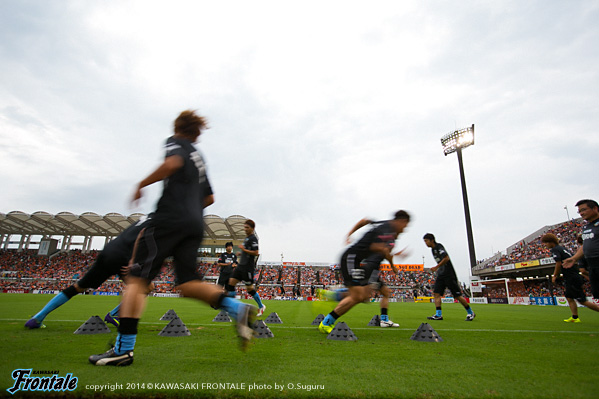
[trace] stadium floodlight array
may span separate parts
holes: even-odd
[[[449,133],[441,138],[441,142],[445,156],[454,152],[459,148],[465,148],[469,146],[474,144],[474,123],[473,126],[453,131]]]
[[[470,259],[470,266],[472,270],[476,265],[476,259],[469,207],[467,193],[464,170],[462,156],[462,148],[465,148],[474,144],[474,124],[470,127],[456,130],[442,137],[441,142],[445,156],[454,152],[458,153],[457,154],[464,206]]]

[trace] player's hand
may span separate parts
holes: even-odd
[[[436,272],[439,268],[438,264],[437,266],[432,267],[431,270],[432,272]]]
[[[356,268],[351,271],[351,275],[353,280],[360,280],[364,279],[365,275],[365,273],[364,269],[358,268]]]
[[[553,284],[555,284],[557,279],[557,277],[556,276],[552,276],[552,280],[551,280]]]
[[[562,268],[568,269],[569,268],[573,267],[575,260],[572,258],[566,258],[562,263]]]
[[[405,248],[399,251],[392,255],[395,257],[405,258],[410,255],[410,250],[409,252],[408,247],[405,247]]]
[[[139,186],[138,186],[135,191],[132,198],[131,203],[134,207],[138,206],[139,202],[139,201],[142,197],[143,196],[141,187]]]

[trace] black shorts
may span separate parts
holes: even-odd
[[[591,286],[591,291],[592,295],[595,299],[599,299],[599,258],[586,258],[587,263],[588,267],[589,278]]]
[[[78,286],[85,289],[96,289],[112,276],[117,275],[122,279],[122,268],[128,265],[130,260],[134,243],[139,233],[147,222],[142,222],[131,226],[124,230],[118,237],[106,244],[105,248],[98,255],[94,263],[88,271],[81,277],[77,283]]]
[[[222,286],[224,287],[227,283],[228,285],[229,280],[231,277],[231,273],[220,273],[219,276],[217,283],[217,284]]]
[[[190,233],[186,233],[182,226],[166,226],[150,224],[142,233],[138,242],[135,257],[135,262],[131,269],[129,274],[151,281],[159,274],[164,261],[167,257],[172,256],[174,261],[174,266],[177,284],[182,284],[194,280],[202,280],[198,272],[197,260],[199,247],[203,237],[202,230],[193,225]]]
[[[113,250],[111,247],[107,246],[105,250],[99,253],[94,263],[91,267],[79,280],[77,284],[80,288],[89,289],[96,289],[112,276],[117,275],[122,279],[121,269],[126,266],[127,266],[132,252],[126,251]]]
[[[341,261],[341,270],[344,281],[344,285],[348,287],[357,286],[367,286],[375,283],[378,278],[378,273],[376,274],[375,278],[371,282],[371,276],[375,270],[378,272],[378,264],[376,266],[371,262],[363,262],[363,257],[351,251],[346,251],[343,255]],[[354,278],[352,272],[356,269],[363,269],[363,277],[359,279]]]
[[[244,268],[241,266],[237,266],[233,271],[230,277],[230,278],[243,282],[246,286],[250,286],[254,284],[254,270],[252,269],[248,269]]]
[[[454,277],[443,277],[437,277],[434,285],[433,292],[440,295],[444,294],[446,287],[450,290],[454,298],[462,296],[461,289],[456,278]]]
[[[583,282],[582,277],[578,276],[574,278],[566,279],[564,284],[565,286],[565,292],[564,297],[577,300],[581,304],[587,301],[587,298],[583,288]]]

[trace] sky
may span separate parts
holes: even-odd
[[[399,248],[409,247],[410,256],[397,262],[436,265],[421,236],[431,231],[446,248],[462,281],[470,275],[468,248],[457,156],[444,156],[439,138],[456,129],[475,125],[475,145],[462,151],[477,259],[486,259],[542,227],[577,217],[575,203],[581,198],[599,198],[595,175],[599,167],[599,111],[599,1],[374,1],[160,1],[88,1],[2,0],[0,8],[0,212],[21,211],[120,213],[151,212],[161,192],[159,184],[145,190],[144,202],[134,208],[129,205],[134,186],[162,162],[164,141],[172,134],[172,122],[183,109],[194,109],[210,121],[197,146],[205,157],[216,201],[205,213],[222,216],[241,215],[255,220],[262,261],[339,262],[347,232],[363,217],[381,221],[402,208],[412,215],[411,223],[396,243]]]

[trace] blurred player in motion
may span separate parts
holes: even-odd
[[[197,270],[198,249],[203,237],[203,209],[215,202],[202,156],[193,145],[207,126],[206,120],[192,111],[183,111],[174,122],[174,135],[167,139],[164,162],[137,185],[133,200],[135,202],[142,198],[142,188],[160,181],[164,183],[163,192],[153,216],[137,238],[120,310],[121,317],[115,345],[107,352],[89,357],[89,361],[95,365],[127,366],[133,363],[133,352],[137,336],[138,323],[145,307],[147,286],[158,274],[165,258],[173,256],[178,288],[185,297],[198,299],[218,309],[225,309],[236,321],[238,335],[241,340],[242,349],[246,348],[253,336],[252,324],[255,308],[225,295],[218,286],[202,282]]]
[[[442,244],[436,242],[435,236],[430,233],[426,233],[423,238],[427,247],[431,248],[433,256],[437,265],[430,270],[437,273],[437,278],[435,282],[433,290],[436,309],[435,315],[426,318],[430,320],[443,320],[441,303],[442,304],[441,296],[444,294],[446,287],[450,290],[454,298],[458,300],[463,305],[467,312],[466,321],[473,321],[476,316],[472,310],[468,302],[463,298],[461,289],[459,285],[455,271],[448,254]]]
[[[599,312],[599,305],[589,301],[586,296],[583,287],[584,280],[579,272],[579,268],[575,265],[566,269],[562,268],[562,261],[573,256],[569,252],[559,244],[559,240],[556,235],[549,233],[541,236],[541,242],[549,249],[556,264],[551,283],[556,284],[559,275],[563,273],[565,289],[565,296],[568,302],[572,315],[570,318],[563,320],[567,322],[579,323],[578,308],[576,301],[592,310]]]
[[[259,255],[259,250],[258,239],[255,233],[255,223],[252,219],[247,219],[243,226],[246,236],[243,243],[238,246],[241,251],[241,257],[238,265],[233,271],[228,283],[225,288],[228,296],[235,297],[235,287],[239,282],[243,282],[249,295],[251,295],[258,305],[258,309],[257,317],[262,316],[266,307],[262,302],[260,296],[256,290],[254,284],[254,278],[256,262]]]
[[[399,324],[389,320],[388,309],[389,300],[391,293],[384,281],[380,277],[380,264],[385,258],[383,254],[379,253],[375,253],[364,260],[362,267],[366,270],[372,270],[369,281],[369,284],[372,290],[378,292],[382,297],[380,304],[380,327],[399,327]],[[341,288],[336,290],[332,290],[318,289],[318,295],[320,299],[331,300],[338,302],[350,294],[347,288]],[[366,219],[362,219],[353,227],[347,235],[346,240],[347,245],[351,243],[351,235],[363,227],[376,222]],[[395,239],[397,239],[398,234],[395,234]]]
[[[65,289],[54,297],[35,315],[24,324],[28,329],[45,328],[43,322],[46,316],[53,311],[67,302],[76,295],[83,292],[88,289],[96,289],[112,276],[117,275],[123,280],[126,272],[126,268],[131,257],[134,244],[138,235],[147,223],[149,219],[144,217],[135,224],[127,228],[116,238],[108,243],[103,250],[99,253],[90,269],[77,282]],[[118,326],[119,322],[118,313],[121,304],[119,304],[105,316],[104,321],[112,324]]]
[[[392,250],[398,235],[402,233],[409,223],[410,217],[406,211],[401,210],[396,212],[392,220],[373,223],[364,219],[354,226],[350,234],[369,223],[373,225],[372,229],[346,250],[341,259],[341,269],[344,280],[344,284],[348,290],[348,294],[339,303],[324,319],[318,327],[319,331],[327,334],[331,332],[337,319],[346,313],[356,305],[370,298],[373,290],[372,283],[379,278],[377,273],[375,280],[371,280],[374,271],[378,269],[380,263],[362,262],[371,256],[379,254],[390,263],[395,273],[397,273],[393,260]]]

